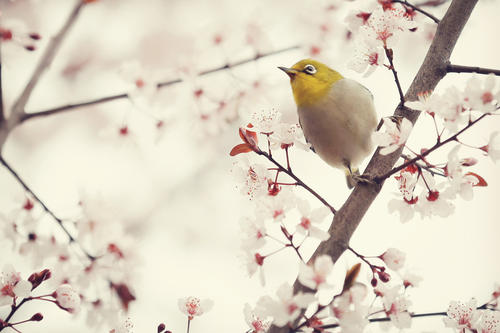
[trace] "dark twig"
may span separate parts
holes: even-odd
[[[115,100],[128,98],[127,92],[114,95],[108,96],[86,101],[79,103],[70,104],[56,107],[31,113],[26,113],[21,118],[21,122],[32,118],[51,115],[66,111],[77,109],[82,107],[89,106],[112,101]],[[245,59],[231,64],[227,64],[201,72],[197,75],[202,76],[229,69],[236,67],[267,57],[299,48],[299,46],[293,46],[257,55],[251,58]],[[181,78],[171,80],[157,83],[157,89],[159,89],[182,82]]]
[[[500,76],[500,70],[496,69],[482,68],[481,67],[467,66],[448,64],[446,68],[447,72],[452,73],[466,73],[489,74],[493,74],[497,76]]]
[[[285,173],[296,181],[297,185],[302,187],[312,194],[314,196],[319,200],[332,211],[333,215],[334,214],[336,213],[336,209],[331,205],[321,196],[315,191],[307,185],[292,172],[283,166],[278,162],[271,156],[266,152],[260,150],[258,151],[254,151],[259,155],[261,155],[265,157],[275,165],[276,165],[279,171]]]
[[[20,95],[13,105],[11,117],[14,114],[19,116],[22,114],[31,94],[42,75],[52,62],[59,48],[68,32],[75,22],[81,9],[85,5],[85,1],[77,0],[75,6],[60,30],[51,40],[34,71],[29,81]]]
[[[9,321],[16,312],[23,304],[32,299],[33,298],[29,297],[22,300],[19,304],[15,305],[12,305],[11,310],[5,319],[6,320],[2,320],[8,325],[6,326],[0,326],[0,331],[1,331],[5,328],[9,327],[8,323]]]
[[[400,101],[402,105],[405,103],[405,99],[398,76],[398,75],[393,63],[393,50],[386,47],[384,47],[385,53],[388,59],[390,64],[389,69],[392,71],[394,78],[398,91],[400,97]]]
[[[427,171],[433,175],[435,175],[443,177],[448,177],[443,173],[439,172],[428,166],[420,163],[415,163],[416,166]],[[411,158],[410,156],[403,154],[400,156],[406,160],[410,160]]]
[[[62,220],[53,213],[45,204],[33,191],[26,183],[10,165],[6,162],[2,156],[0,156],[0,163],[4,165],[6,169],[10,172],[20,185],[29,193],[57,223],[67,236],[68,236],[70,243],[74,243],[78,244],[81,250],[89,260],[93,261],[97,259],[96,257],[88,253],[76,239],[72,235],[64,225]]]
[[[405,6],[409,7],[418,12],[426,16],[432,20],[437,24],[441,21],[433,15],[426,11],[420,8],[419,6],[415,5],[412,4],[405,0],[392,0],[393,3],[400,3],[404,5]],[[422,5],[423,4],[419,5],[422,6]]]
[[[462,129],[447,139],[443,141],[438,141],[434,146],[427,150],[426,150],[421,154],[394,168],[385,174],[379,177],[376,177],[376,182],[380,182],[410,165],[414,164],[416,162],[421,160],[428,155],[437,149],[446,144],[453,141],[457,141],[458,136],[470,128],[475,124],[490,114],[486,113],[475,120],[470,122]]]

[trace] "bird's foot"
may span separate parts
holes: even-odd
[[[378,183],[375,177],[370,174],[365,174],[361,175],[357,174],[353,174],[352,177],[355,182],[359,184],[359,183],[364,184],[374,185],[378,184]]]

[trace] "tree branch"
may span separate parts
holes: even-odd
[[[446,67],[448,63],[453,49],[472,11],[478,0],[453,0],[445,15],[438,25],[435,37],[419,70],[406,94],[405,99],[411,101],[416,100],[418,92],[433,90],[438,83],[446,74]],[[379,193],[383,185],[383,181],[381,184],[361,184],[355,187],[348,199],[335,215],[329,230],[331,236],[329,240],[322,242],[309,261],[313,262],[319,255],[328,254],[335,263],[347,248],[351,237],[368,209]],[[366,168],[365,173],[375,177],[383,175],[390,171],[401,155],[402,147],[391,154],[387,155],[381,155],[378,148]],[[421,113],[399,105],[394,112],[394,116],[405,117],[414,124]],[[272,326],[270,333],[279,333],[288,332],[289,328],[280,328]],[[305,288],[296,280],[294,287],[296,293]]]
[[[22,115],[20,121],[22,122],[37,117],[41,117],[77,109],[82,107],[94,105],[121,99],[128,98],[128,93],[119,93],[119,94],[98,98],[78,103],[70,104],[56,107],[31,113],[26,113]],[[237,67],[260,59],[299,48],[299,46],[293,46],[261,54],[258,54],[253,57],[249,58],[233,63],[227,63],[225,65],[202,71],[197,75],[203,76]],[[182,82],[183,81],[179,78],[171,80],[157,83],[157,89],[159,89]]]
[[[500,76],[500,70],[496,69],[483,68],[479,67],[469,66],[456,65],[452,64],[448,64],[446,68],[447,72],[450,73],[467,73],[488,74],[493,74],[497,76]]]
[[[1,40],[0,43],[0,124],[2,124],[4,122],[6,118],[4,112],[3,94],[2,79],[2,72],[1,53]]]
[[[27,84],[21,94],[15,102],[12,108],[11,117],[15,116],[19,117],[24,113],[24,109],[36,85],[44,72],[51,64],[59,48],[68,32],[75,22],[81,9],[86,4],[80,0],[76,0],[76,4],[60,30],[50,41],[46,49]]]
[[[57,223],[63,231],[68,237],[70,243],[77,243],[81,250],[89,260],[93,261],[97,259],[97,258],[86,251],[83,247],[72,235],[64,225],[62,220],[53,213],[45,204],[33,191],[17,173],[3,158],[4,157],[0,156],[0,163],[4,165],[4,166],[12,175],[17,181],[42,207]]]

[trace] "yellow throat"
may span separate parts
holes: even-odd
[[[295,64],[290,68],[278,67],[289,75],[295,101],[298,106],[310,106],[315,104],[327,95],[333,85],[338,81],[344,77],[341,74],[320,62],[310,59],[304,59]]]

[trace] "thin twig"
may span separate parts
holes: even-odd
[[[78,244],[81,250],[89,260],[93,261],[97,259],[96,257],[87,252],[79,242],[74,237],[68,230],[64,225],[62,220],[53,213],[46,205],[33,191],[26,183],[18,174],[5,160],[1,155],[0,158],[0,163],[4,165],[6,169],[10,172],[17,181],[43,208],[49,215],[53,218],[68,237],[70,243],[74,243]]]
[[[389,69],[392,71],[394,78],[398,91],[400,97],[400,101],[402,105],[405,103],[405,99],[398,76],[398,75],[393,63],[393,50],[386,47],[384,47],[385,53],[389,61],[390,65]]]
[[[65,105],[31,113],[24,114],[21,118],[21,122],[32,118],[51,115],[66,111],[72,110],[87,106],[108,102],[115,100],[128,98],[128,93],[120,93],[118,94],[112,95],[72,104]],[[198,74],[200,76],[211,74],[216,72],[226,70],[246,64],[267,57],[299,48],[299,46],[293,46],[266,53],[256,55],[256,56],[230,64],[228,63],[222,66],[203,71]],[[175,79],[157,83],[157,89],[159,89],[182,82],[181,78]]]
[[[376,177],[376,182],[380,182],[386,179],[392,175],[422,159],[431,153],[435,150],[448,143],[454,141],[456,141],[458,136],[467,130],[475,124],[481,120],[489,114],[485,113],[475,120],[468,123],[467,126],[462,129],[444,141],[438,142],[432,147],[430,149],[426,150],[421,154],[412,159],[411,159],[397,167],[394,168],[385,174],[379,177]]]
[[[0,124],[4,122],[6,118],[5,119],[4,108],[3,97],[2,76],[2,72],[1,53],[1,40],[0,43]]]
[[[419,6],[415,5],[412,4],[407,1],[403,0],[392,0],[393,3],[400,3],[404,5],[405,6],[409,7],[418,12],[426,16],[432,20],[437,24],[441,21],[433,15],[426,11],[420,8]]]
[[[500,70],[496,69],[485,68],[473,66],[464,66],[460,65],[448,64],[446,68],[447,72],[452,73],[471,73],[484,74],[488,75],[489,74],[493,74],[497,76],[500,76]]]
[[[336,213],[336,209],[331,205],[321,196],[315,191],[307,185],[292,172],[283,166],[278,162],[271,156],[266,152],[265,152],[261,150],[257,151],[254,151],[259,155],[260,155],[264,156],[275,165],[278,167],[279,171],[280,171],[285,173],[296,181],[298,185],[304,188],[319,200],[332,211],[333,215],[334,214]]]
[[[416,166],[427,171],[433,175],[435,175],[443,177],[448,177],[443,173],[441,173],[437,171],[426,165],[419,163],[415,163]],[[410,156],[403,154],[400,156],[406,160],[410,160],[411,158]]]
[[[46,49],[27,84],[21,94],[15,102],[13,106],[11,115],[16,115],[20,116],[24,113],[24,109],[35,87],[45,70],[49,67],[53,60],[66,35],[75,22],[81,9],[85,5],[85,1],[77,0],[76,4],[60,30],[50,41]]]
[[[30,297],[23,299],[19,304],[11,306],[11,310],[3,322],[5,322],[7,325],[9,321],[16,312],[23,304],[32,299],[33,298]],[[9,327],[9,325],[5,326],[0,326],[0,331],[1,331],[5,328]]]

